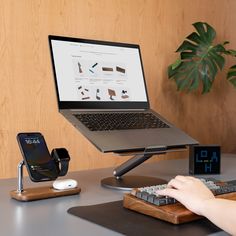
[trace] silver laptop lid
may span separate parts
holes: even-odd
[[[49,41],[52,61],[56,87],[59,109],[145,109],[149,108],[148,96],[145,82],[141,56],[139,45],[133,44],[118,43],[103,41],[98,41],[49,35]]]

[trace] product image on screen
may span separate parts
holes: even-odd
[[[32,181],[37,182],[43,181],[54,180],[58,177],[59,170],[58,167],[50,155],[44,139],[42,135],[39,133],[21,133],[19,134],[18,134],[17,138],[24,160],[26,166],[30,177]]]

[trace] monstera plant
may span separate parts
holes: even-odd
[[[168,68],[168,77],[176,82],[177,88],[180,91],[184,91],[189,92],[198,89],[200,85],[202,88],[202,94],[209,92],[211,88],[216,76],[218,71],[223,69],[225,62],[225,56],[231,56],[236,57],[236,50],[228,49],[227,50],[225,46],[230,43],[227,41],[218,44],[214,44],[214,40],[216,36],[216,32],[213,27],[206,23],[202,22],[197,22],[193,24],[196,31],[187,36],[176,52],[180,54],[179,58],[172,64]],[[232,65],[229,69],[225,78],[236,88],[236,65]]]

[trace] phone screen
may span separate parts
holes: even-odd
[[[20,133],[17,137],[22,153],[23,154],[25,163],[30,176],[31,180],[36,182],[56,179],[58,176],[59,171],[57,166],[56,164],[50,155],[44,139],[42,135],[39,133]]]

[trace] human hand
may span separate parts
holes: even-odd
[[[203,210],[204,204],[207,204],[207,201],[215,198],[213,194],[202,182],[202,181],[196,178],[189,176],[179,176],[181,175],[177,176],[169,182],[167,188],[162,190],[158,190],[157,193],[160,195],[172,197],[174,198],[181,203],[187,208],[191,211],[197,214],[201,215],[203,214]]]

